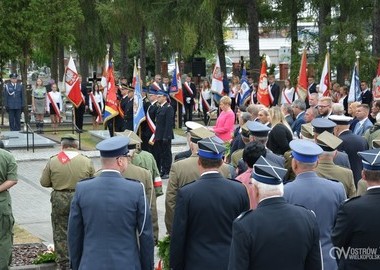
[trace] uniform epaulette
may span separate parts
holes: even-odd
[[[88,177],[90,178],[85,178],[80,180],[80,182],[90,180],[94,178],[95,177]]]
[[[342,203],[345,204],[352,201],[361,197],[360,194],[359,196],[351,197],[352,198],[348,198]]]
[[[250,209],[248,210],[243,212],[235,219],[238,220],[239,220],[246,216],[246,215],[252,211],[254,210]]]

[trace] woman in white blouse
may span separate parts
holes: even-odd
[[[293,100],[298,99],[297,93],[296,95],[294,87],[292,87],[290,79],[286,79],[285,82],[285,86],[282,91],[281,96],[281,104],[292,104]]]
[[[61,94],[58,90],[57,84],[53,83],[51,86],[52,91],[48,93],[47,98],[47,109],[50,115],[52,125],[53,133],[53,134],[57,134],[57,130],[60,122],[61,122],[62,117],[61,115],[63,107],[62,95]]]

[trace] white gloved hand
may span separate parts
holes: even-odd
[[[191,100],[191,97],[187,97],[186,99],[186,103],[190,104]]]

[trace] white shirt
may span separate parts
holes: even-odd
[[[59,110],[62,111],[63,109],[63,103],[61,93],[57,91],[55,92],[52,91],[48,93],[51,97],[54,103],[59,104]],[[50,103],[51,103],[49,98],[46,98],[47,108],[47,109],[50,114]]]
[[[282,92],[281,99],[281,104],[291,104],[293,101],[294,91],[295,91],[293,87],[289,88],[284,88]]]

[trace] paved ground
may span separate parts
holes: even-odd
[[[18,162],[18,168],[19,180],[18,184],[11,188],[12,204],[16,223],[47,243],[52,243],[52,231],[50,217],[51,212],[50,197],[51,190],[40,186],[39,181],[42,171],[46,164],[48,158],[59,151],[59,146],[52,148],[36,149],[34,153],[23,150],[13,150],[11,151]],[[165,235],[164,214],[164,196],[160,196],[157,200],[157,204],[160,230],[160,238]],[[92,158],[96,169],[101,168],[97,151],[86,151],[85,154]],[[172,146],[172,152],[175,153],[185,150],[186,146]],[[167,184],[167,180],[163,180],[163,185],[165,191]]]

